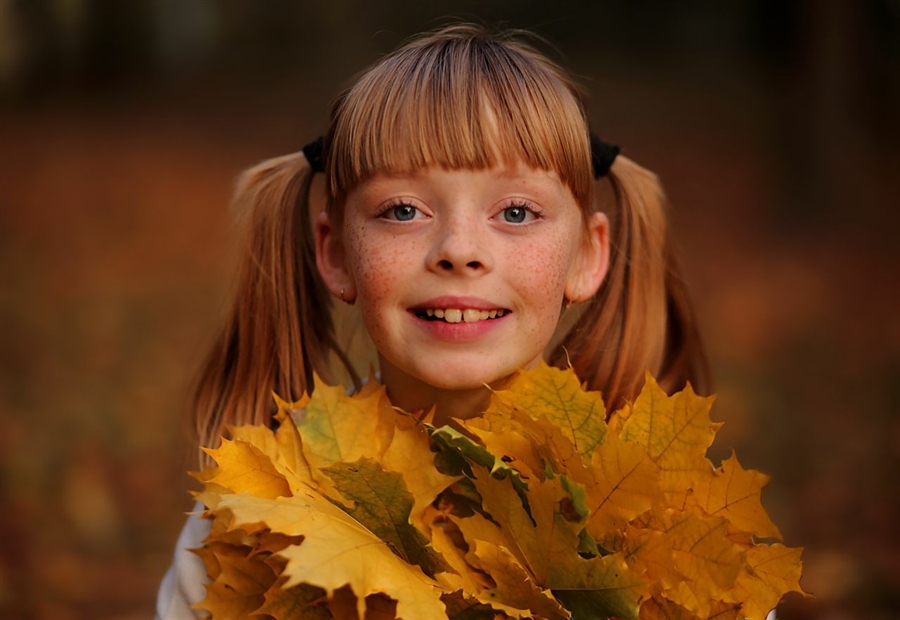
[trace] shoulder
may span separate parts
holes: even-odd
[[[211,522],[200,517],[199,512],[203,507],[195,506],[196,513],[189,515],[177,541],[172,563],[162,580],[157,599],[156,616],[157,620],[193,620],[206,617],[205,612],[190,607],[199,602],[206,596],[207,571],[201,559],[189,550],[201,547],[209,532]]]

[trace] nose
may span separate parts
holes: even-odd
[[[437,228],[436,237],[428,257],[429,268],[435,272],[449,274],[478,275],[490,271],[493,263],[489,243],[485,236],[485,231],[480,229],[476,222],[458,219],[445,223]]]

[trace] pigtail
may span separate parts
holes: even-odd
[[[612,209],[606,209],[611,225],[611,252],[609,270],[604,283],[594,298],[589,301],[575,324],[548,356],[551,364],[563,367],[570,363],[589,389],[600,390],[604,393],[608,409],[614,410],[636,397],[644,382],[644,374],[648,370],[656,377],[663,389],[670,392],[682,388],[688,379],[699,390],[706,390],[708,381],[705,359],[696,326],[668,239],[665,201],[662,189],[655,175],[620,154],[609,170],[608,178],[614,198]]]
[[[330,296],[317,273],[309,207],[312,169],[302,152],[268,160],[246,171],[239,179],[233,205],[245,229],[244,249],[240,257],[241,268],[227,322],[202,368],[194,395],[195,423],[201,446],[213,446],[230,425],[270,423],[274,410],[272,392],[286,399],[295,399],[311,388],[313,373],[329,378],[328,355],[333,351],[356,377],[335,341]]]

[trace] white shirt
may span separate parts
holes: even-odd
[[[195,513],[189,515],[185,525],[177,541],[172,564],[164,576],[158,593],[156,609],[156,620],[196,620],[210,617],[205,610],[192,609],[191,606],[203,600],[206,595],[207,571],[201,558],[189,550],[201,547],[210,530],[211,521],[200,518],[203,507],[198,504],[195,508]]]

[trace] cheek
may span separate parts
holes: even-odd
[[[544,305],[556,315],[561,305],[567,279],[573,259],[573,254],[569,243],[564,239],[559,239],[549,243],[536,244],[517,253],[513,261],[513,265],[517,272],[519,278],[528,289],[530,294],[534,298],[544,300]]]
[[[348,267],[353,278],[357,289],[357,302],[364,313],[372,305],[381,303],[397,293],[411,277],[409,271],[412,261],[408,251],[391,239],[368,234],[365,226],[361,225],[346,231],[348,240],[349,256]]]

